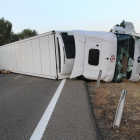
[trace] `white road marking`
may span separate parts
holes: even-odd
[[[52,99],[43,115],[41,119],[33,133],[30,139],[31,140],[41,140],[41,139],[43,136],[45,130],[47,126],[52,114],[58,99],[65,83],[66,79],[65,79],[63,80],[62,80]]]
[[[20,75],[14,78],[15,79],[16,79],[24,75]]]

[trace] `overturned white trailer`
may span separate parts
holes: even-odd
[[[113,81],[116,82],[120,81],[124,77],[136,81],[140,79],[139,75],[140,71],[140,40],[138,35],[136,36],[128,34],[122,33],[99,32],[89,31],[79,31],[76,30],[72,31],[53,31],[30,38],[19,41],[9,44],[0,47],[0,69],[12,70],[12,72],[53,79],[74,78],[79,76],[83,76],[87,79],[93,80],[97,80],[100,69],[102,73],[101,79],[107,82]]]
[[[67,78],[69,77],[72,70],[74,61],[75,53],[75,45],[74,41],[73,32],[66,32],[53,31],[46,33],[33,37],[19,41],[5,45],[0,47],[0,69],[10,70],[11,71],[17,73],[25,74],[34,76],[45,77],[43,78],[60,79]],[[65,44],[65,49],[64,46],[64,42]],[[63,41],[61,40],[64,39]]]

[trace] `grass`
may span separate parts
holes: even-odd
[[[96,93],[96,97],[95,95],[94,98],[92,98],[94,102],[95,103],[100,106],[101,106],[105,105],[109,94],[109,92],[107,92],[106,88],[102,89],[101,88],[97,88],[93,91]]]
[[[135,140],[139,140],[140,138],[140,82],[129,82],[131,81],[125,79],[120,83],[109,83],[101,82],[100,84],[100,88],[96,89],[96,82],[89,82],[88,85],[89,91],[91,95],[94,108],[94,110],[95,116],[100,128],[105,140],[111,139],[116,140],[130,140],[128,139]],[[121,94],[123,89],[126,89],[127,91],[126,99],[121,123],[120,128],[113,128],[114,119],[115,117],[116,111],[120,97]]]

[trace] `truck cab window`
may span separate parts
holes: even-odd
[[[99,63],[99,59],[100,51],[97,49],[90,49],[89,52],[88,63],[91,65],[95,65],[96,67]]]

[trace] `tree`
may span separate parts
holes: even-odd
[[[110,29],[110,32],[113,32],[113,29]]]
[[[34,36],[38,35],[37,31],[29,29],[25,29],[23,30],[22,31],[22,32],[18,34],[19,38],[20,39],[24,39]]]
[[[118,24],[114,25],[117,26],[121,26]]]
[[[0,19],[0,46],[4,45],[8,43],[10,43],[12,30],[12,23],[7,20],[3,19],[5,18],[3,17],[1,18]]]
[[[115,26],[119,26],[125,28],[125,20],[123,20],[120,24],[116,24]],[[114,30],[110,29],[110,33],[111,32]]]
[[[121,27],[125,28],[125,20],[123,20],[120,24]]]
[[[19,41],[20,37],[19,39],[19,34],[15,34],[13,31],[11,34],[11,38],[10,43],[17,41]]]
[[[12,23],[9,21],[4,19],[4,17],[0,18],[0,46],[10,43],[23,39],[28,38],[34,36],[38,34],[37,31],[29,29],[25,29],[20,33],[15,34],[12,30]]]

